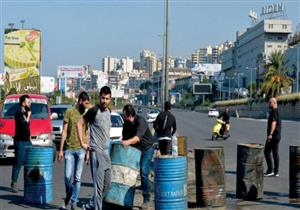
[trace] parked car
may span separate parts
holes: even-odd
[[[50,110],[48,105],[48,101],[46,96],[33,94],[28,94],[30,98],[31,106],[31,116],[30,125],[31,141],[34,146],[53,146],[54,150],[54,159],[56,155],[56,148],[53,142],[53,138],[51,122]],[[16,94],[7,96],[4,101],[2,112],[0,119],[0,158],[11,158],[15,156],[14,145],[15,126],[15,122],[14,117],[16,112],[19,107],[19,99],[21,95]]]
[[[52,105],[50,109],[51,111],[52,121],[52,125],[53,133],[54,137],[53,140],[56,145],[57,149],[59,149],[60,142],[61,140],[61,136],[63,128],[63,124],[64,114],[65,113],[67,109],[71,108],[73,106],[70,104],[58,104],[56,105]]]
[[[208,117],[219,117],[219,111],[218,110],[214,108],[210,108],[208,112]]]
[[[147,115],[147,122],[151,123],[155,121],[157,117],[160,112],[159,110],[155,110],[153,109],[152,111],[151,109]]]
[[[113,112],[111,114],[111,126],[110,137],[112,141],[121,141],[122,139],[122,134],[123,124],[124,122],[122,117],[119,113]]]
[[[60,105],[53,105],[51,108],[51,112],[54,117],[53,121],[53,133],[55,136],[55,142],[58,149],[61,140],[61,136],[63,128],[63,124],[64,114],[67,109],[71,107],[72,107],[72,105],[62,104]],[[123,124],[124,122],[122,117],[119,113],[113,112],[111,114],[111,124],[112,124],[110,133],[110,137],[112,141],[122,140],[122,132]]]

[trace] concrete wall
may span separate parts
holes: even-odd
[[[268,107],[268,103],[266,102],[255,102],[244,105],[230,106],[230,110],[236,113],[234,114],[240,117],[245,117],[261,119],[266,119],[268,115],[269,108]],[[279,112],[281,115],[282,119],[287,120],[300,120],[300,101],[295,101],[297,102],[279,102],[278,104],[278,108]],[[218,110],[223,111],[225,107],[217,107]]]

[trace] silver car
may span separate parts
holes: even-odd
[[[52,122],[53,136],[54,134],[53,139],[58,148],[61,140],[61,136],[63,128],[63,124],[64,114],[65,113],[67,109],[71,108],[73,106],[70,104],[57,104],[59,105],[55,105],[51,106],[50,111],[51,109]]]

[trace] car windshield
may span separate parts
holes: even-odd
[[[150,110],[150,114],[158,114],[159,112],[155,110],[151,111]]]
[[[63,120],[64,118],[64,114],[67,109],[68,108],[50,108],[52,114],[53,113],[57,113],[58,117],[56,120]]]
[[[31,119],[47,119],[49,115],[48,110],[48,105],[43,103],[31,103],[31,110],[32,114],[31,115]],[[5,103],[3,109],[2,114],[2,118],[10,119],[14,119],[15,114],[16,112],[20,107],[21,106],[17,103]]]
[[[111,123],[112,123],[111,127],[122,127],[123,126],[123,122],[121,117],[117,115],[111,115]]]

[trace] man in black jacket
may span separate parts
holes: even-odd
[[[171,105],[167,100],[164,105],[164,111],[159,114],[156,119],[153,125],[153,127],[156,133],[159,144],[159,147],[161,155],[171,155],[172,153],[172,136],[175,134],[176,130],[176,120],[172,113],[170,112],[171,108]]]
[[[274,176],[279,177],[279,155],[278,151],[279,147],[279,143],[281,139],[281,120],[277,107],[277,102],[276,98],[271,98],[269,101],[269,107],[271,110],[268,118],[267,131],[267,138],[264,151],[265,157],[267,164],[267,172],[263,175],[267,177]],[[273,165],[272,159],[271,157],[271,153],[273,154],[274,166],[273,168]]]
[[[17,187],[17,181],[21,167],[22,167],[25,157],[25,148],[26,146],[30,146],[32,145],[30,139],[30,119],[31,115],[30,106],[29,96],[27,95],[22,95],[19,99],[20,109],[16,111],[15,116],[15,132],[14,141],[15,157],[15,161],[12,169],[11,186],[11,191],[16,193],[18,192]]]

